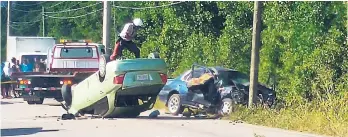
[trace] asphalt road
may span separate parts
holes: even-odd
[[[3,99],[1,102],[1,136],[12,136],[35,137],[108,137],[183,137],[316,137],[318,136],[299,132],[288,131],[274,128],[270,128],[240,123],[235,123],[225,120],[197,119],[188,119],[179,117],[175,117],[165,114],[161,114],[158,118],[154,119],[147,118],[150,112],[144,112],[139,118],[129,119],[101,119],[90,117],[81,118],[78,120],[60,120],[60,117],[64,112],[57,102],[49,99],[45,101],[43,105],[29,105],[21,99]]]

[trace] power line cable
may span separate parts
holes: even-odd
[[[13,22],[15,21],[10,21],[11,23],[16,24],[20,24],[24,23],[22,24],[28,23],[26,24],[35,23],[41,21],[42,18],[41,17],[37,20],[33,21],[29,21],[25,22],[19,21]]]
[[[40,12],[43,10],[39,9],[41,10],[25,10],[16,9],[11,7],[10,10],[13,11],[19,11],[29,13],[35,12],[39,12],[40,11]]]
[[[90,12],[89,13],[77,16],[69,17],[60,17],[52,16],[44,14],[44,16],[51,18],[58,19],[73,19],[83,17],[97,12],[103,10],[103,8],[101,8],[101,9]]]
[[[126,9],[132,9],[136,10],[151,9],[160,8],[174,5],[179,4],[184,2],[186,1],[181,1],[179,2],[173,3],[165,5],[156,6],[150,7],[131,7],[117,6],[113,5],[113,7],[117,8]]]
[[[24,4],[12,3],[15,5],[22,6],[26,7],[24,6],[32,6],[41,4],[46,2],[48,1],[43,1],[38,3],[26,5]]]
[[[54,5],[47,7],[44,8],[47,9],[55,7],[65,2],[66,1],[61,1],[63,2],[60,2]]]
[[[56,12],[43,12],[46,13],[61,13],[65,12],[74,11],[86,8],[91,7],[95,5],[102,3],[100,2],[93,4],[83,7],[74,9],[65,10]]]

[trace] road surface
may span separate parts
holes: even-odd
[[[1,102],[1,136],[40,137],[113,137],[194,137],[318,137],[320,136],[284,130],[264,127],[240,123],[233,123],[227,120],[189,119],[161,114],[157,119],[151,119],[146,116],[150,113],[145,111],[139,118],[129,119],[98,119],[90,117],[82,118],[78,120],[60,120],[60,117],[64,112],[57,102],[49,99],[45,100],[44,105],[29,105],[21,99],[3,99]]]

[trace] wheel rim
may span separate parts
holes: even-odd
[[[222,110],[222,112],[225,116],[227,113],[227,115],[231,113],[232,111],[232,103],[230,102],[223,102],[221,112]]]
[[[170,99],[168,105],[169,110],[171,113],[175,113],[179,108],[179,99],[176,97],[174,97]]]
[[[105,74],[105,65],[106,63],[104,57],[101,57],[99,63],[99,72],[101,76],[104,76]]]

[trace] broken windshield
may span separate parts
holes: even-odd
[[[249,79],[248,75],[245,74],[237,71],[222,71],[224,72],[220,72],[220,76],[222,80],[224,86],[225,85],[233,85],[232,81],[233,82],[238,85],[248,85],[249,83]]]

